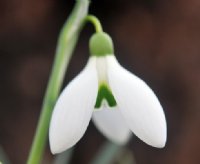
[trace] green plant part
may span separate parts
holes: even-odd
[[[110,36],[104,32],[98,32],[92,35],[94,36],[91,37],[89,45],[90,49],[90,54],[95,56],[99,56],[100,58],[100,56],[113,55],[114,53],[113,42]]]
[[[97,109],[101,107],[104,99],[105,101],[106,99],[107,104],[108,102],[109,107],[115,107],[117,104],[115,99],[109,87],[105,84],[101,84],[99,87],[98,93],[96,101],[95,108],[97,108]]]

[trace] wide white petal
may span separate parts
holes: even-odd
[[[129,139],[131,135],[131,132],[125,123],[125,122],[118,108],[117,107],[115,108],[109,109],[107,108],[99,110],[95,110],[95,112],[93,112],[93,114],[92,118],[95,125],[99,130],[102,134],[110,140],[118,144],[125,144]]]
[[[108,75],[109,83],[118,106],[126,121],[129,127],[134,133],[137,136],[142,140],[148,144],[152,146],[161,148],[165,146],[166,140],[166,122],[163,110],[156,96],[152,90],[148,87],[146,83],[137,77],[120,66],[115,57],[109,56],[107,57],[108,67]]]
[[[95,103],[97,95],[98,86],[98,82],[96,68],[96,62],[95,58],[91,58],[88,63],[84,70],[73,80],[67,86],[63,91],[58,99],[53,112],[50,124],[49,138],[50,140],[50,147],[53,154],[61,152],[71,147],[78,142],[85,132],[91,118]]]

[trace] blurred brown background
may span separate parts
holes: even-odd
[[[165,149],[156,149],[148,146],[136,138],[133,138],[127,146],[134,154],[137,164],[200,164],[200,0],[100,0],[92,0],[90,12],[98,16],[102,22],[105,31],[109,33],[113,37],[116,55],[121,64],[146,81],[157,94],[165,110],[168,126],[168,140]],[[27,157],[39,115],[43,95],[45,90],[55,51],[58,33],[74,4],[74,0],[0,0],[0,117],[0,144],[4,149],[13,164],[24,164]],[[90,126],[82,140],[77,144],[74,157],[72,161],[76,164],[87,164],[96,152],[101,144],[105,139],[94,127],[91,122]],[[89,24],[81,35],[80,40],[67,73],[65,84],[79,72],[83,67],[88,57],[88,39],[94,30]],[[45,156],[45,163],[51,163],[52,158],[48,147]]]

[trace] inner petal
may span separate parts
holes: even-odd
[[[95,109],[99,109],[104,106],[108,107],[115,107],[117,104],[115,99],[113,95],[108,82],[107,65],[107,59],[104,55],[104,57],[96,57],[96,66],[98,77],[98,93],[95,106]]]

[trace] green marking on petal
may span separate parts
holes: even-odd
[[[106,84],[101,84],[99,87],[98,93],[96,101],[95,108],[100,108],[103,100],[105,99],[110,107],[113,107],[117,105],[116,101],[111,91]]]

